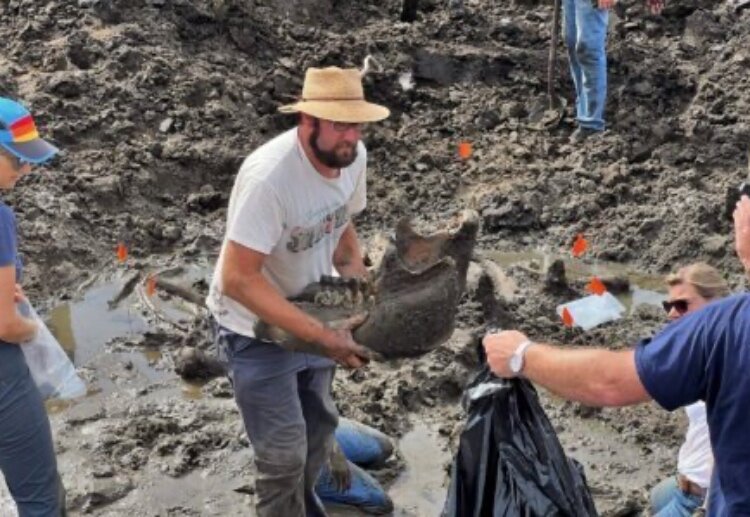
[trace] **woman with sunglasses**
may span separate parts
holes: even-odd
[[[689,422],[685,440],[679,451],[677,474],[663,481],[651,490],[651,512],[659,517],[691,516],[695,510],[703,506],[713,468],[713,455],[711,450],[705,403],[700,401],[685,408]],[[713,300],[727,296],[730,288],[716,269],[706,264],[696,263],[685,267],[667,277],[668,299],[662,303],[671,322],[702,307]]]
[[[64,510],[59,501],[61,493],[49,421],[42,398],[31,376],[21,346],[36,335],[36,323],[18,314],[16,303],[24,299],[20,284],[22,277],[22,267],[17,248],[16,218],[12,209],[0,199],[0,466],[10,492],[16,504],[20,517],[58,517]],[[31,172],[32,165],[45,162],[57,154],[57,148],[40,138],[31,114],[20,104],[10,99],[0,97],[0,190],[7,191],[12,189],[20,178]]]

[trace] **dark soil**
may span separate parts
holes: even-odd
[[[750,136],[750,10],[735,11],[728,3],[703,0],[674,0],[660,17],[648,16],[640,1],[619,4],[610,21],[608,130],[602,137],[571,146],[567,139],[574,127],[572,90],[562,45],[557,92],[568,101],[561,120],[544,116],[551,5],[473,0],[462,17],[452,16],[443,1],[421,0],[415,23],[400,23],[401,2],[311,0],[0,0],[0,94],[20,98],[31,107],[41,131],[64,150],[59,158],[3,197],[17,212],[29,297],[42,308],[76,296],[81,283],[115,269],[148,269],[215,258],[222,240],[227,199],[241,160],[257,146],[296,122],[275,110],[299,95],[304,70],[311,65],[359,66],[370,53],[382,67],[365,77],[367,96],[393,110],[389,120],[368,127],[368,209],[356,222],[364,239],[389,228],[404,215],[440,222],[463,207],[475,208],[483,215],[479,252],[539,249],[565,254],[579,232],[592,244],[583,262],[616,261],[656,275],[702,259],[724,270],[733,285],[742,283],[727,211],[727,192],[747,177],[747,149]],[[214,380],[197,400],[185,399],[175,375],[156,382],[127,367],[120,356],[105,354],[88,365],[85,374],[95,387],[104,379],[116,387],[52,416],[72,511],[104,515],[246,515],[252,488],[251,455],[227,385]],[[646,488],[671,472],[685,427],[681,414],[669,415],[653,405],[599,411],[545,397],[548,412],[572,455],[581,456],[601,510],[619,515],[636,514],[644,508]],[[461,307],[460,331],[449,344],[418,360],[381,364],[338,375],[335,388],[341,412],[398,436],[417,418],[436,420],[447,445],[457,436],[463,417],[459,404],[462,389],[476,363],[471,335],[484,325],[478,297],[468,293]],[[661,314],[646,310],[586,333],[562,327],[553,309],[583,290],[556,294],[543,289],[543,277],[518,266],[505,271],[518,287],[504,306],[508,322],[540,340],[583,346],[627,347],[662,326]],[[203,328],[188,335],[168,327],[159,371],[170,372],[173,352],[185,343],[209,349]],[[130,256],[125,266],[115,264],[117,242],[127,243]],[[472,143],[473,156],[463,161],[456,150],[460,140]],[[153,487],[168,478],[177,496],[166,497]],[[387,483],[398,469],[398,460],[380,478]]]

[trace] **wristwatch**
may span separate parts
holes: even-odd
[[[524,358],[526,350],[534,343],[527,339],[519,345],[514,353],[511,357],[509,361],[509,367],[512,373],[516,375],[520,375],[523,369],[524,365]]]

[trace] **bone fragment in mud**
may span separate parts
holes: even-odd
[[[402,220],[398,225],[394,236],[374,272],[371,282],[365,283],[342,279],[325,278],[306,287],[300,295],[291,299],[300,309],[330,325],[360,314],[366,314],[366,320],[352,332],[355,341],[372,351],[374,355],[385,359],[417,356],[427,353],[446,341],[453,332],[460,299],[465,288],[467,271],[475,243],[479,225],[479,217],[476,212],[467,210],[455,218],[450,229],[423,236],[416,232],[408,221]],[[297,339],[280,329],[259,321],[254,331],[258,338],[273,340],[285,349],[322,354],[321,346]]]
[[[108,301],[108,307],[112,309],[116,308],[122,301],[132,294],[133,291],[139,280],[140,280],[141,274],[140,272],[135,272],[125,280],[124,284],[120,290],[113,299]]]
[[[183,299],[200,307],[205,307],[205,297],[192,290],[173,283],[156,276],[155,278],[156,286],[169,294]]]
[[[183,347],[178,353],[175,359],[175,370],[178,375],[185,379],[192,380],[209,380],[227,373],[227,365],[215,357],[211,354],[208,354],[199,349],[191,347]]]
[[[549,267],[546,273],[544,283],[545,289],[551,292],[558,292],[565,291],[569,289],[565,266],[564,262],[560,259],[556,259]]]

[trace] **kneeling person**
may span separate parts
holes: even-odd
[[[713,455],[711,449],[705,402],[699,401],[685,407],[689,423],[685,439],[679,451],[677,474],[664,480],[651,490],[651,512],[657,517],[672,517],[689,516],[704,504],[713,469]],[[698,263],[683,268],[668,277],[666,281],[669,289],[669,298],[664,304],[669,320],[674,321],[701,308],[712,301],[730,295],[729,286],[716,269],[706,264]]]

